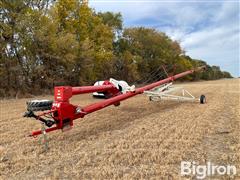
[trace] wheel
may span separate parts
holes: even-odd
[[[155,96],[149,96],[149,101],[160,101],[161,99],[161,97]]]
[[[200,104],[205,104],[206,103],[206,99],[205,95],[201,95],[200,98]]]
[[[149,101],[153,101],[153,97],[151,96],[149,96]]]
[[[117,102],[113,105],[117,107],[118,106],[120,106],[120,102]]]
[[[28,101],[27,104],[27,110],[30,111],[39,111],[50,110],[52,106],[53,101],[49,100],[31,100],[33,101]]]

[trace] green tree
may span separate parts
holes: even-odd
[[[122,39],[119,40],[118,53],[122,53],[125,51],[129,51],[132,55],[138,67],[138,72],[142,78],[143,77],[149,76],[149,73],[157,69],[163,65],[175,65],[182,51],[178,43],[172,40],[165,34],[157,31],[153,29],[144,28],[140,27],[141,28],[129,28],[124,30]]]
[[[151,82],[161,77],[158,73],[156,77],[151,76],[152,72],[158,71],[162,65],[177,67],[169,71],[169,74],[180,72],[203,65],[207,66],[207,70],[202,73],[196,73],[185,78],[184,80],[189,80],[229,78],[232,76],[227,72],[222,72],[220,68],[216,66],[210,66],[201,60],[197,60],[185,55],[178,42],[172,40],[165,34],[154,29],[141,27],[129,28],[124,29],[123,25],[121,13],[103,12],[97,13],[82,1],[76,0],[22,0],[14,1],[0,0],[0,96],[15,96],[19,93],[33,93],[35,94],[52,91],[53,87],[57,85],[80,85],[93,83],[97,80],[102,80],[113,77],[133,82],[148,78]]]

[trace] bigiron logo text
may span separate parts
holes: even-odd
[[[235,166],[231,165],[217,165],[210,162],[208,162],[204,165],[200,165],[194,161],[192,162],[186,161],[182,161],[181,164],[181,176],[193,175],[197,178],[199,179],[203,179],[207,177],[216,176],[231,176],[231,177],[237,174],[237,170]]]

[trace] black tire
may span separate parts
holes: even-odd
[[[120,106],[120,102],[116,102],[114,105],[115,107]]]
[[[201,95],[200,98],[200,104],[205,104],[206,103],[206,99],[205,95]]]
[[[153,101],[153,100],[152,96],[149,96],[149,101]]]
[[[27,110],[30,111],[39,111],[50,110],[52,106],[53,101],[49,100],[35,100],[31,101],[28,101],[27,104]]]

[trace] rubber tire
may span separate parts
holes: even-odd
[[[205,95],[201,95],[200,98],[200,104],[205,104],[206,103],[206,99]]]
[[[120,106],[120,102],[116,102],[114,105],[115,107]]]
[[[31,101],[28,101],[27,104],[27,110],[30,111],[38,111],[51,110],[52,105],[53,101],[49,100],[35,100]]]

